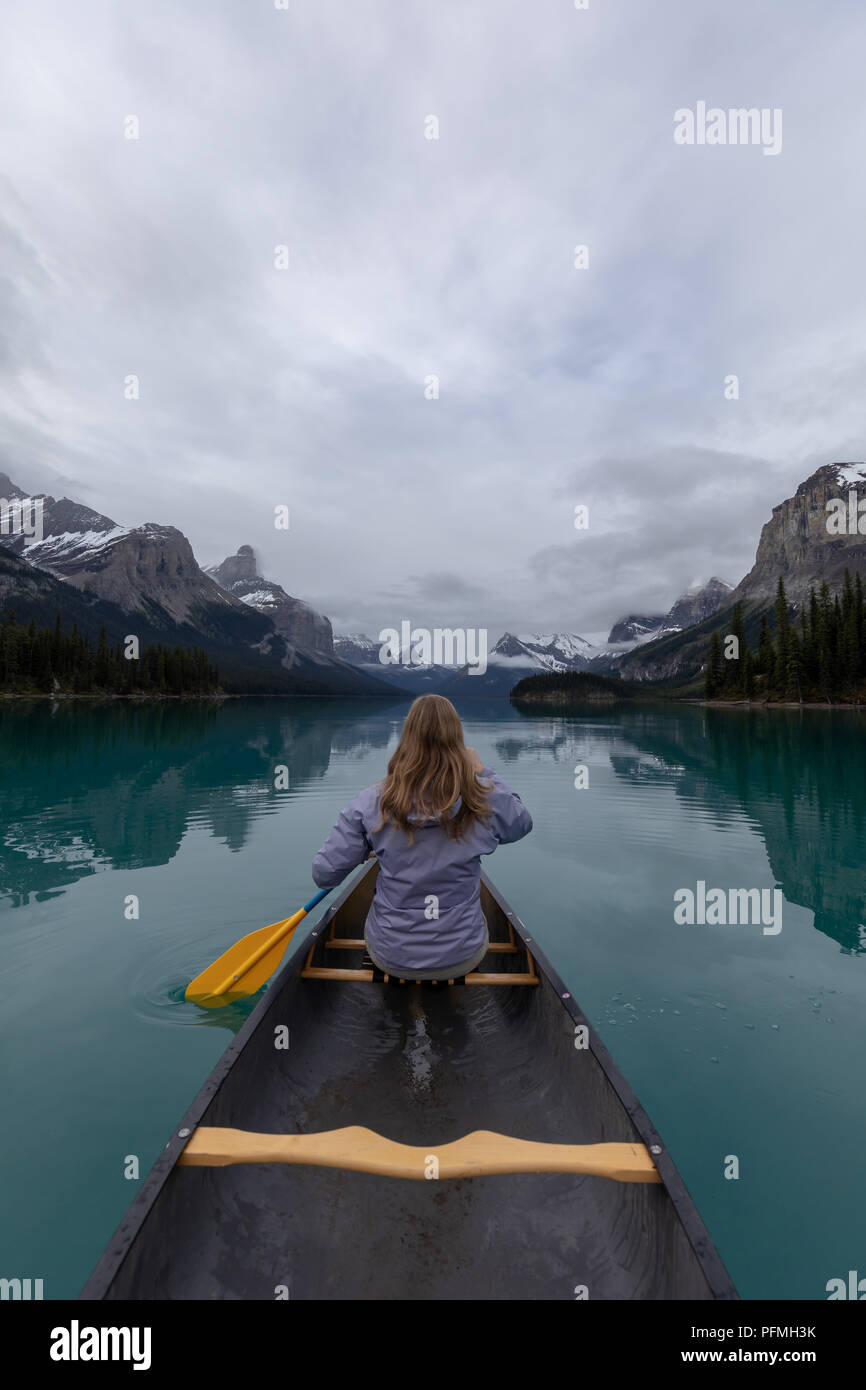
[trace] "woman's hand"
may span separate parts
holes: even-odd
[[[466,746],[466,750],[469,756],[474,771],[479,772],[483,770],[483,764],[479,756],[474,748]]]

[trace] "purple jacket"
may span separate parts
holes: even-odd
[[[389,823],[378,829],[382,817],[378,806],[382,783],[366,788],[341,814],[328,839],[315,857],[311,876],[320,888],[334,888],[374,850],[380,867],[373,901],[364,930],[371,950],[382,965],[400,971],[436,969],[467,960],[483,948],[485,928],[480,902],[480,856],[493,853],[499,844],[520,840],[532,830],[532,820],[518,795],[487,766],[477,776],[489,785],[490,817],[487,823],[475,821],[461,840],[449,839],[435,819],[411,819],[414,835],[412,845],[406,833]]]

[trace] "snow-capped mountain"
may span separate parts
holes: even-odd
[[[5,546],[78,589],[86,590],[130,613],[145,611],[152,617],[155,606],[172,622],[199,626],[203,632],[216,632],[224,618],[244,615],[244,606],[221,589],[218,584],[200,569],[188,540],[178,528],[150,522],[132,528],[120,525],[110,518],[68,498],[33,495],[42,505],[42,540],[21,533],[2,538]],[[10,499],[28,497],[4,474],[0,474],[0,495]]]
[[[842,486],[854,488],[866,488],[866,463],[836,463],[828,466],[833,469],[836,483]]]
[[[256,574],[255,557],[248,547],[225,563],[247,573],[246,583],[235,573],[237,593],[200,568],[188,539],[178,528],[151,522],[128,528],[72,499],[25,493],[6,475],[0,472],[0,496],[7,504],[28,498],[40,504],[39,528],[32,525],[33,508],[26,508],[27,523],[16,530],[4,525],[0,549],[25,563],[7,567],[4,602],[13,607],[17,592],[23,601],[35,606],[40,574],[50,576],[94,605],[101,600],[100,616],[108,632],[139,633],[146,639],[202,646],[218,659],[221,673],[228,673],[236,689],[248,678],[254,690],[265,680],[270,688],[309,694],[386,694],[389,688],[379,671],[376,682],[331,655],[331,625],[325,617]],[[77,615],[81,607],[71,599],[67,608]]]
[[[583,636],[567,633],[517,634],[505,632],[488,652],[486,670],[473,672],[464,666],[440,687],[440,692],[450,697],[496,697],[507,694],[517,682],[527,676],[542,673],[574,671],[589,669],[594,648]]]
[[[303,601],[291,596],[276,582],[265,579],[259,574],[256,556],[251,546],[243,544],[235,555],[227,557],[220,565],[205,570],[224,590],[251,607],[271,618],[277,631],[293,646],[330,655],[335,655],[331,624],[328,618]]]
[[[335,635],[333,639],[334,653],[354,665],[363,666],[375,664],[379,665],[379,652],[382,644],[378,640],[374,640],[363,634],[352,633]]]
[[[612,627],[607,644],[596,649],[592,663],[600,670],[617,670],[624,659],[637,649],[663,637],[677,633],[703,621],[724,606],[733,592],[731,586],[714,576],[707,581],[696,581],[679,597],[665,615],[657,616],[631,615],[620,620]]]
[[[607,646],[619,646],[625,643],[634,644],[643,640],[649,640],[658,633],[665,621],[666,614],[650,615],[638,615],[630,614],[618,620],[610,630]]]
[[[458,668],[435,664],[423,665],[416,663],[385,663],[379,660],[383,643],[362,633],[336,634],[334,640],[334,653],[344,661],[369,675],[385,681],[407,694],[440,693],[443,685],[453,677]]]
[[[382,643],[364,634],[337,634],[334,639],[334,653],[371,674],[376,674],[409,693],[471,694],[476,695],[504,692],[525,675],[546,671],[561,671],[587,668],[593,649],[592,644],[581,636],[564,633],[542,634],[516,634],[505,632],[486,654],[486,670],[471,672],[469,666],[401,664],[383,664],[378,660]]]
[[[674,604],[666,616],[661,628],[659,636],[677,632],[701,622],[724,606],[733,591],[731,586],[714,576],[705,582],[698,581],[692,584]]]
[[[511,664],[543,671],[557,671],[586,669],[596,650],[591,643],[579,635],[559,633],[549,634],[514,634],[507,632],[496,641],[488,656],[488,666]]]
[[[57,499],[46,494],[27,494],[4,473],[0,473],[0,497],[8,501],[28,498],[40,504],[42,519],[40,539],[22,532],[3,537],[3,544],[17,554],[22,555],[41,568],[62,571],[65,566],[73,570],[77,565],[128,533],[128,529],[85,505],[64,497]]]
[[[382,694],[386,688],[387,670],[348,662],[335,650],[331,624],[328,618],[306,603],[290,595],[276,582],[266,579],[259,573],[256,555],[251,545],[242,545],[236,553],[206,571],[229,595],[268,618],[275,629],[275,637],[262,643],[262,651],[275,651],[281,638],[284,645],[281,660],[283,667],[295,673],[328,680],[332,684],[346,689],[347,693]]]

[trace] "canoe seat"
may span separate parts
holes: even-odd
[[[430,1143],[417,1147],[395,1142],[365,1127],[355,1126],[313,1134],[281,1134],[249,1132],[241,1129],[198,1126],[176,1161],[181,1166],[225,1166],[237,1164],[284,1163],[336,1168],[407,1179],[423,1180],[521,1173],[564,1173],[596,1176],[628,1183],[661,1183],[661,1177],[647,1146],[632,1142],[606,1142],[582,1145],[529,1141],[494,1132],[477,1130],[449,1144]]]
[[[438,981],[415,981],[411,977],[399,978],[381,972],[369,958],[363,937],[345,937],[336,935],[336,919],[332,918],[324,944],[325,950],[356,951],[363,953],[363,965],[353,968],[312,965],[314,954],[319,944],[318,938],[313,940],[301,973],[301,978],[312,979],[399,984],[425,983],[472,986],[488,985],[499,986],[536,986],[539,980],[534,961],[526,943],[516,937],[511,922],[507,923],[508,941],[490,941],[485,959],[490,955],[518,955],[522,949],[526,958],[526,968],[522,971],[473,971],[459,979],[451,978]]]

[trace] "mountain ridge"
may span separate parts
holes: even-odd
[[[259,691],[262,685],[288,693],[386,695],[394,692],[385,680],[359,672],[328,653],[287,640],[284,619],[290,608],[330,643],[330,622],[277,585],[270,585],[270,604],[259,607],[230,592],[199,566],[189,540],[178,528],[151,521],[129,528],[73,499],[26,493],[5,473],[0,473],[0,494],[8,503],[25,497],[41,503],[41,537],[23,532],[0,536],[4,560],[0,599],[5,610],[13,609],[45,621],[47,604],[54,604],[88,630],[95,603],[102,603],[101,620],[116,642],[131,631],[151,642],[202,647],[238,685],[246,667],[251,690]],[[38,576],[49,576],[60,588],[54,588]]]

